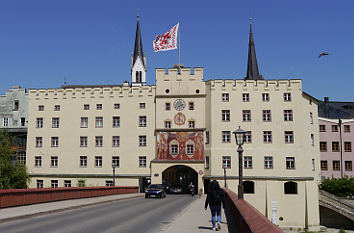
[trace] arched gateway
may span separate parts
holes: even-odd
[[[197,192],[198,188],[198,173],[193,169],[187,166],[181,165],[176,165],[170,167],[166,169],[162,172],[162,180],[169,183],[172,187],[181,187],[183,191],[183,193],[189,193],[189,191],[188,187],[191,181],[195,185],[195,189]]]

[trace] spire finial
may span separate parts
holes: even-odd
[[[252,25],[252,21],[253,19],[251,13],[250,11],[249,16],[250,25]]]
[[[137,19],[139,22],[139,9],[137,9]]]

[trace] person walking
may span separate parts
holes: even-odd
[[[207,196],[204,209],[206,210],[209,204],[209,206],[211,211],[211,215],[212,225],[214,231],[222,229],[221,228],[221,224],[220,226],[221,220],[221,203],[224,209],[225,207],[225,198],[224,191],[220,188],[219,183],[215,180],[214,180],[209,184],[208,189]],[[216,220],[215,215],[216,217],[217,215],[217,223]]]
[[[191,191],[192,196],[194,196],[195,192],[195,187],[192,181],[191,180],[189,187],[190,193]]]

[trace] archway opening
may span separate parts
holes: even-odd
[[[172,188],[176,187],[181,188],[181,193],[190,193],[189,186],[191,182],[192,182],[195,187],[195,193],[199,192],[198,191],[198,176],[197,172],[193,169],[189,167],[181,165],[178,165],[167,168],[164,172],[163,170],[162,177],[163,181],[168,183],[171,186],[171,190],[176,190]]]

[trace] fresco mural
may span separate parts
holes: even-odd
[[[157,136],[157,160],[199,160],[204,161],[204,145],[203,132],[158,132],[156,138]]]

